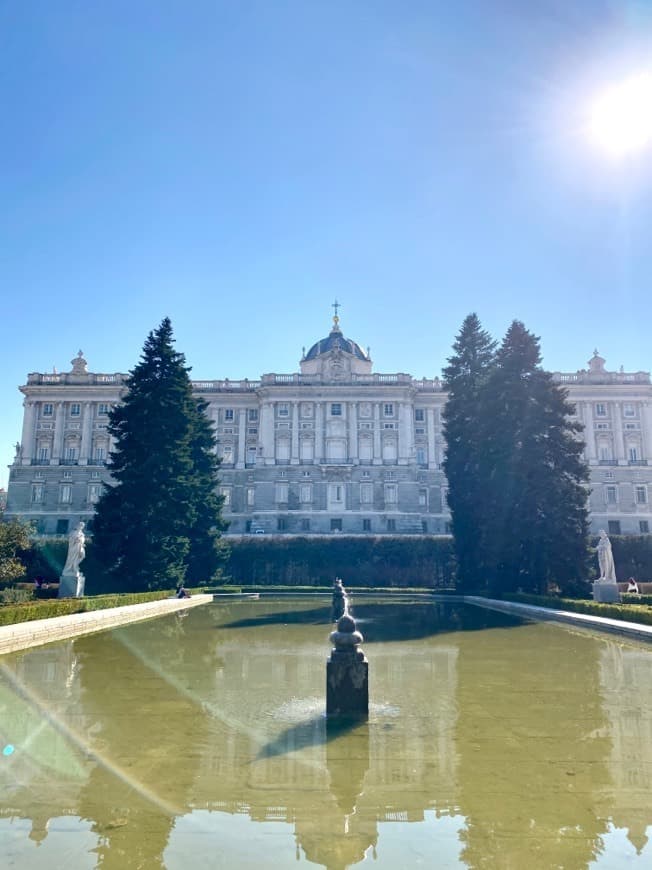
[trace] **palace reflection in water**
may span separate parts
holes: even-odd
[[[329,601],[285,599],[217,605],[7,657],[0,662],[1,737],[5,751],[0,768],[0,853],[21,868],[48,866],[61,854],[72,867],[128,868],[187,865],[237,867],[294,865],[297,859],[336,870],[374,857],[381,866],[417,866],[420,861],[467,868],[588,867],[604,856],[612,868],[650,859],[648,796],[652,782],[652,684],[650,651],[550,625],[524,624],[498,614],[451,604],[353,600],[370,666],[370,722],[338,731],[326,730],[324,707],[325,661],[329,651]]]

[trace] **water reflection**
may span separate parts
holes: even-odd
[[[652,781],[652,687],[650,651],[547,625],[525,625],[499,614],[448,604],[356,602],[370,666],[370,722],[336,731],[326,728],[324,690],[330,603],[261,601],[197,608],[184,619],[172,617],[3,658],[0,673],[0,737],[17,748],[0,766],[0,851],[24,868],[46,866],[65,840],[69,866],[115,868],[182,866],[190,848],[195,866],[285,866],[298,861],[333,868],[351,867],[374,853],[379,866],[410,866],[427,862],[449,867],[588,867],[609,856],[609,867],[632,866],[630,858],[649,859],[647,797]],[[632,855],[617,849],[610,831],[627,828]],[[65,835],[59,819],[69,819]]]

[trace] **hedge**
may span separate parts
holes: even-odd
[[[335,577],[341,577],[346,587],[406,587],[449,588],[454,585],[454,564],[451,538],[429,537],[366,537],[340,535],[320,538],[295,537],[243,538],[230,541],[231,553],[224,570],[230,581],[243,586],[323,586],[331,588]]]
[[[174,594],[173,590],[162,591],[106,595],[92,597],[43,600],[0,607],[0,625],[5,625],[103,609],[165,599]]]
[[[557,598],[553,596],[540,596],[521,593],[515,593],[503,596],[503,600],[539,606],[548,608],[573,612],[648,625],[652,625],[652,607],[645,604],[608,604],[579,599]]]

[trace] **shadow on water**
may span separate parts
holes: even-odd
[[[393,641],[416,640],[444,633],[479,631],[498,628],[510,628],[524,625],[528,620],[474,606],[445,601],[427,603],[404,601],[368,602],[351,600],[351,611],[363,635],[365,644]],[[219,628],[238,628],[296,624],[328,626],[332,624],[330,605],[307,610],[285,610],[244,618],[221,624]]]
[[[219,629],[228,628],[238,628],[285,624],[315,624],[326,625],[330,624],[330,616],[331,610],[330,605],[326,605],[308,610],[295,610],[274,612],[258,616],[239,619],[219,625]]]
[[[366,720],[355,718],[327,719],[325,715],[319,715],[308,720],[289,727],[275,739],[262,746],[257,755],[256,760],[271,758],[284,755],[311,746],[325,745],[341,736],[349,734],[359,728],[367,728]]]

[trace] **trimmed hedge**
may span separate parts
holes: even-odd
[[[521,593],[515,593],[503,596],[503,600],[535,605],[543,607],[632,622],[648,625],[652,625],[652,607],[644,604],[608,604],[578,599],[558,598],[551,596],[540,596]]]
[[[170,597],[174,594],[174,590],[152,592],[119,594],[79,598],[70,598],[34,601],[25,603],[0,607],[0,625],[5,625],[103,609],[165,599]]]
[[[293,537],[289,538],[257,536],[230,540],[231,555],[223,571],[230,581],[239,585],[298,587],[303,586],[331,588],[335,577],[341,577],[346,587],[404,587],[449,588],[454,585],[454,562],[451,538],[421,537],[370,537],[338,535],[318,538]]]

